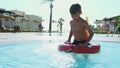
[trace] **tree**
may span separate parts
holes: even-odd
[[[116,16],[115,18],[116,22],[120,22],[120,16]]]
[[[62,32],[62,27],[64,20],[63,18],[59,18],[58,23],[59,28],[60,26],[60,32]]]
[[[49,26],[49,31],[51,34],[52,29],[51,31],[52,25],[52,12],[53,4],[51,3],[55,0],[43,0],[43,2],[47,1],[50,2],[50,13]]]
[[[94,27],[95,26],[90,24],[89,26],[93,29]]]
[[[116,22],[115,25],[115,29],[116,27],[119,34],[120,30],[120,16],[116,16],[115,18]]]

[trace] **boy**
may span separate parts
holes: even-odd
[[[71,31],[70,29],[69,37],[67,41],[64,43],[71,42],[71,38],[73,34],[74,38],[74,40],[72,44],[75,45],[80,45],[85,46],[89,44],[89,42],[93,36],[94,33],[93,32],[86,21],[79,16],[82,14],[81,7],[79,4],[73,4],[70,8],[70,13],[73,20],[70,21]],[[89,35],[88,37],[86,30],[88,31]]]

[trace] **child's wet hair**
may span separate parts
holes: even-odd
[[[81,11],[81,5],[79,4],[72,4],[70,8],[70,13],[72,14],[76,14],[76,13]]]

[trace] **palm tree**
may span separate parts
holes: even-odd
[[[63,18],[59,18],[58,22],[58,26],[60,26],[60,32],[62,32],[62,27],[63,23],[61,23],[65,21],[64,20]]]
[[[117,28],[117,31],[119,34],[120,30],[120,16],[116,16],[115,18],[116,22],[115,24],[115,28]]]
[[[115,18],[117,22],[120,22],[120,16],[116,16]]]
[[[90,25],[92,24],[88,25],[92,28],[90,29],[94,29],[94,25]]]
[[[52,23],[52,12],[53,4],[51,3],[55,0],[43,0],[43,2],[46,1],[50,2],[50,13],[49,26],[49,31],[51,34],[52,29],[51,31]]]

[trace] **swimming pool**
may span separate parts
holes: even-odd
[[[13,41],[11,41],[1,42],[0,47],[0,68],[119,68],[120,66],[120,60],[119,62],[120,57],[118,56],[120,56],[119,51],[120,53],[120,42],[116,42],[104,41],[101,40],[101,41],[92,40],[92,42],[98,43],[101,45],[101,49],[100,53],[93,54],[89,54],[87,59],[85,59],[85,55],[84,54],[80,54],[68,53],[58,51],[58,44],[64,43],[63,42],[67,39],[66,35],[62,36],[61,34],[52,34],[50,37],[48,34],[34,33],[29,33],[31,34],[26,33],[23,33],[19,34],[14,34],[16,35],[10,34],[9,33],[10,37],[1,37],[1,39],[9,39]],[[11,38],[11,35],[15,36],[13,38],[13,39]],[[14,39],[16,40],[13,40]],[[21,40],[18,40],[19,39]]]

